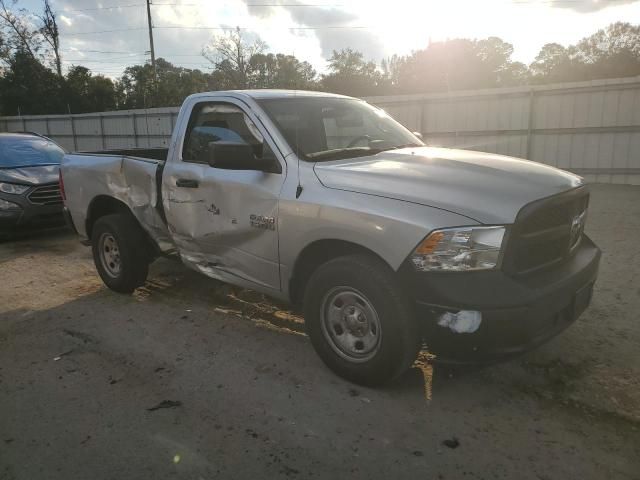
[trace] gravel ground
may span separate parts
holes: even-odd
[[[296,316],[255,294],[234,290],[165,259],[153,264],[148,284],[129,297],[107,291],[95,273],[88,249],[66,232],[50,232],[0,244],[0,479],[35,479],[383,478],[627,479],[640,478],[640,332],[637,314],[640,302],[640,187],[594,185],[587,231],[604,252],[593,304],[574,326],[538,350],[510,362],[479,369],[452,370],[438,365],[412,369],[395,385],[375,390],[352,385],[328,372],[313,351]]]

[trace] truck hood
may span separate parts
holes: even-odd
[[[0,168],[0,182],[6,182],[31,185],[36,185],[57,182],[59,178],[59,174],[60,164],[55,164],[53,165],[48,165],[28,166],[12,168]]]
[[[582,184],[582,179],[575,175],[543,164],[505,156],[473,151],[426,147],[387,151],[371,156],[352,159],[315,163],[314,170],[321,183],[326,187],[406,201],[446,210],[466,216],[481,223],[492,224],[508,224],[513,222],[520,209],[530,202],[578,187]]]

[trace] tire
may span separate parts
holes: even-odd
[[[111,289],[120,293],[131,293],[138,287],[144,284],[148,274],[148,267],[150,260],[148,242],[144,232],[135,218],[126,214],[111,214],[97,219],[92,231],[92,250],[94,262],[97,270],[104,283]]]
[[[420,349],[422,341],[420,331],[409,301],[393,278],[393,271],[379,259],[364,253],[335,258],[320,266],[312,275],[306,287],[304,299],[304,315],[307,332],[316,351],[327,366],[341,377],[356,383],[371,386],[381,385],[398,377],[413,363]]]

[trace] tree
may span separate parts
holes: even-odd
[[[153,68],[149,63],[142,65],[138,65],[127,67],[117,83],[117,89],[120,97],[119,108],[147,108],[153,106],[154,81]]]
[[[497,37],[491,37],[481,40],[455,39],[442,42],[430,43],[426,49],[416,51],[410,56],[397,60],[394,69],[394,89],[399,93],[415,93],[487,88],[525,84],[529,78],[527,68],[523,63],[511,61],[513,46]]]
[[[380,86],[382,82],[382,75],[378,70],[375,62],[369,61],[365,61],[362,53],[349,48],[338,51],[334,50],[328,62],[329,74],[322,76],[322,84],[324,88],[329,91],[349,95],[361,96],[374,95],[380,92]]]
[[[295,56],[280,54],[264,54],[260,53],[252,56],[249,61],[250,70],[249,83],[253,88],[277,88],[300,89],[313,89],[317,87],[316,78],[316,73],[312,66],[307,62],[300,62]]]
[[[498,84],[503,87],[525,85],[529,84],[530,77],[530,73],[527,65],[521,62],[510,62],[507,68],[504,69],[499,72]]]
[[[210,90],[208,76],[198,69],[189,69],[175,66],[162,58],[156,59],[157,80],[156,105],[163,106],[180,106],[187,96],[193,93]]]
[[[54,63],[58,76],[62,77],[61,59],[60,50],[59,34],[56,17],[51,8],[48,0],[44,0],[44,9],[43,13],[40,17],[41,25],[39,31],[43,38],[51,47],[54,59]]]
[[[392,92],[397,88],[400,80],[400,71],[407,57],[394,55],[386,59],[383,59],[381,63],[382,77],[382,87],[385,91]]]
[[[456,39],[447,41],[431,43],[426,49],[416,51],[404,61],[398,74],[398,92],[403,93],[411,93],[434,92],[488,87],[490,82],[487,74],[482,67],[482,59],[478,56],[475,42],[467,39]]]
[[[636,26],[622,22],[617,22],[583,39],[575,45],[564,47],[556,43],[547,44],[542,49],[530,67],[533,83],[550,83],[624,77],[640,75],[640,26]]]
[[[112,80],[101,75],[93,75],[90,70],[82,66],[72,66],[69,70],[66,76],[65,91],[66,102],[69,110],[73,113],[83,113],[95,111],[104,111],[116,109],[116,100],[115,87]]]
[[[198,70],[193,70],[175,66],[162,58],[157,58],[156,63],[157,78],[154,86],[153,70],[150,64],[132,66],[126,69],[116,86],[119,108],[146,108],[154,106],[176,106],[181,104],[186,96],[196,92],[211,90],[211,77]]]
[[[266,44],[260,39],[249,41],[245,39],[239,27],[234,30],[226,33],[213,39],[210,44],[206,45],[202,50],[202,55],[214,65],[216,81],[221,83],[226,88],[249,88],[250,84],[251,70],[251,58],[255,55],[262,54],[266,48]]]
[[[23,50],[18,50],[9,61],[9,66],[0,80],[0,101],[5,115],[30,114],[63,113],[64,109],[64,99],[62,93],[62,80],[53,72],[44,66],[28,52]]]
[[[582,72],[578,73],[578,65],[572,58],[574,49],[568,49],[561,45],[556,43],[550,43],[543,46],[530,67],[531,76],[534,83],[553,83],[571,81],[578,77]]]
[[[640,75],[640,25],[633,25],[623,22],[617,22],[580,41],[576,46],[575,55],[576,60],[586,66],[586,76],[590,79],[623,77]]]
[[[485,76],[484,83],[488,85],[501,87],[517,85],[526,83],[528,79],[527,68],[522,62],[513,62],[511,58],[514,49],[512,45],[497,37],[489,37],[489,38],[476,41],[475,46],[476,55],[481,60],[481,70]]]

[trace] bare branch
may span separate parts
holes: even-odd
[[[18,16],[13,11],[8,8],[6,0],[0,0],[0,20],[5,28],[11,32],[10,42],[14,44],[9,47],[15,49],[22,49],[35,59],[40,46],[38,37],[39,31],[32,29],[26,19],[26,10],[20,10],[22,15]],[[11,6],[16,6],[16,1],[14,0]]]

